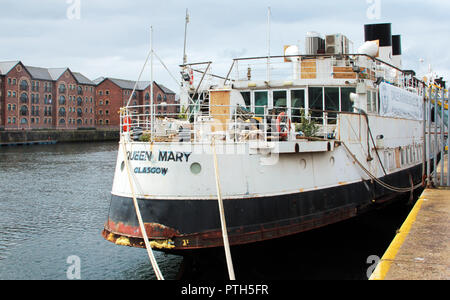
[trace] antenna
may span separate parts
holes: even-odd
[[[151,26],[150,29],[150,37],[151,51],[150,49],[151,55],[151,84],[150,90],[151,96],[151,140],[153,140],[154,124],[154,116],[155,112],[154,103],[154,87],[153,89],[154,82],[153,63],[154,59],[153,40],[153,26]]]
[[[267,80],[269,83],[270,79],[270,27],[271,9],[272,8],[268,7],[267,24],[267,54]]]
[[[188,9],[186,9],[185,26],[184,42],[183,59],[183,64],[186,64],[187,62],[186,47],[187,31],[187,25],[189,22],[189,16]]]

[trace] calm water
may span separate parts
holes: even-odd
[[[63,144],[8,148],[0,148],[0,279],[67,279],[66,273],[70,265],[66,258],[75,255],[81,259],[81,279],[156,279],[154,275],[145,250],[114,245],[102,239],[101,232],[107,216],[118,143],[96,143],[92,144]],[[400,204],[382,210],[378,210],[366,216],[273,242],[231,249],[237,279],[367,279],[368,256],[377,255],[381,257],[408,213],[410,207]],[[185,267],[182,279],[226,279],[227,273],[222,250],[217,253],[209,253],[192,263],[182,264],[183,257],[155,252],[161,270],[166,279],[176,279],[181,265]]]
[[[94,144],[67,144],[35,146],[29,147],[0,148],[0,279],[67,279],[66,272],[70,265],[66,261],[69,256],[76,255],[81,259],[81,279],[155,279],[145,250],[118,246],[104,240],[100,234],[107,216],[117,150],[117,143],[96,143]],[[174,279],[183,258],[156,253],[157,258],[163,273],[167,279]]]

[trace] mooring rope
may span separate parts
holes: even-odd
[[[350,150],[344,142],[340,142],[344,147],[348,153],[353,159],[368,176],[376,182],[378,183],[385,188],[395,192],[402,193],[410,192],[416,189],[421,186],[422,186],[422,182],[414,186],[402,188],[392,186],[382,181],[378,178],[372,174],[371,175],[370,171],[365,168],[362,164]]]
[[[128,175],[128,178],[132,195],[134,205],[140,228],[144,241],[148,255],[154,271],[158,280],[165,280],[160,270],[156,260],[149,242],[145,227],[143,222],[138,203],[136,198],[133,184],[126,151],[125,140],[125,136],[123,136],[122,146],[123,146],[124,159]]]
[[[215,146],[215,141],[212,137],[212,146],[214,162],[216,185],[218,199],[220,216],[221,222],[222,233],[225,251],[227,264],[229,275],[230,280],[235,280],[235,277],[233,265],[230,249],[228,236],[223,203],[221,195],[220,182],[218,167],[218,163]]]

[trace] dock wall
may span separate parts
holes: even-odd
[[[103,129],[101,130],[30,130],[8,131],[0,131],[0,144],[17,143],[33,141],[44,141],[48,140],[57,141],[58,143],[71,142],[90,142],[113,141],[118,141],[120,133],[118,129],[114,130],[110,129]]]

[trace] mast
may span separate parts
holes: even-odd
[[[271,23],[270,25],[271,10],[269,6],[268,8],[268,12],[267,19],[268,17],[267,24],[267,62],[267,80],[269,83],[270,79],[270,29]]]
[[[154,125],[154,115],[155,111],[154,106],[154,91],[153,84],[154,86],[153,69],[153,62],[154,58],[153,47],[153,28],[151,25],[150,35],[151,35],[150,39],[151,47],[151,85],[150,89],[151,99],[151,111],[150,109],[151,115],[151,141],[153,141]]]
[[[189,22],[189,18],[188,9],[186,9],[185,26],[184,42],[183,59],[183,64],[186,64],[187,62],[186,48],[187,32],[187,26]]]

